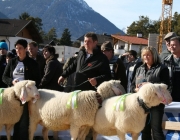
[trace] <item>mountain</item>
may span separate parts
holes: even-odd
[[[55,28],[57,33],[58,37],[61,37],[61,35],[64,29],[67,28],[71,31],[72,39],[76,39],[86,33],[92,31],[100,34],[105,33],[110,34],[115,33],[119,33],[124,34],[124,32],[119,29],[112,23],[104,17],[98,13],[96,12],[90,7],[87,4],[84,0],[30,0],[1,0],[0,3],[0,12],[1,12],[6,15],[10,18],[18,18],[21,13],[26,12],[30,14],[32,16],[41,18],[43,23],[43,30],[47,32],[48,31],[53,27]]]
[[[8,17],[2,13],[0,11],[0,18],[3,19],[7,19]]]

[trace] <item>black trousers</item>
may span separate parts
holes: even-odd
[[[153,140],[165,140],[165,137],[162,130],[162,122],[164,111],[164,106],[165,108],[164,104],[160,104],[159,106],[153,107],[151,109],[151,117],[150,114],[148,114],[145,127],[142,131],[142,140],[152,140],[152,138],[153,136]],[[151,131],[152,129],[152,133],[151,135]],[[149,122],[150,119],[150,124]]]
[[[25,103],[24,106],[22,115],[19,121],[19,122],[16,123],[14,127],[13,140],[28,140],[29,138],[29,131],[28,133],[29,125],[29,114],[28,107],[28,103]]]

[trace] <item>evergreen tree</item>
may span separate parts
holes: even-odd
[[[64,29],[64,30],[62,34],[62,36],[59,41],[60,45],[72,46],[71,37],[71,36],[70,32],[68,28]]]
[[[176,34],[180,36],[180,14],[177,13],[179,12],[175,12],[172,19],[172,31],[176,32]]]
[[[159,27],[156,25],[161,25],[159,23],[161,22],[159,21],[153,21],[148,18],[150,17],[144,16],[139,16],[139,20],[138,21],[134,21],[128,28],[127,33],[129,35],[133,35],[133,36],[140,32],[141,33],[142,33],[144,37],[148,37],[148,34],[151,33],[158,33],[158,29],[160,26]]]
[[[22,13],[19,17],[19,19],[26,20],[31,20],[35,26],[38,31],[41,32],[42,30],[42,25],[43,27],[42,20],[42,19],[38,17],[34,17],[30,16],[27,12]]]
[[[46,36],[47,40],[53,40],[57,38],[56,29],[54,27],[50,29]]]

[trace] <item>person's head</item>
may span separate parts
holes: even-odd
[[[98,39],[96,34],[91,32],[90,32],[86,34],[85,33],[84,40],[84,45],[86,50],[92,52],[93,49],[95,49],[98,42]]]
[[[15,55],[13,56],[17,56],[16,49],[12,49],[11,52]]]
[[[109,41],[105,41],[101,46],[101,50],[103,53],[104,54],[107,56],[108,60],[112,60],[111,59],[114,55],[114,50],[111,42]]]
[[[176,36],[176,33],[174,32],[170,32],[167,34],[166,35],[164,38],[166,45],[168,50],[170,51],[170,40],[171,38]]]
[[[35,57],[37,56],[38,50],[38,46],[36,42],[35,41],[31,41],[33,42],[28,43],[28,51],[30,56]]]
[[[156,64],[161,62],[160,59],[159,55],[157,51],[154,47],[150,46],[146,47],[144,47],[141,51],[141,58],[144,64],[147,64],[151,66],[151,65]]]
[[[17,55],[20,59],[21,60],[22,60],[26,57],[27,49],[27,44],[28,44],[26,40],[22,39],[18,39],[20,40],[17,40],[16,44],[15,42],[15,47]]]
[[[130,62],[131,62],[137,59],[137,52],[133,50],[131,50],[127,52],[126,52],[127,54],[126,58],[127,56],[127,61]]]
[[[6,42],[0,42],[0,55],[6,55],[8,50],[8,47]]]
[[[0,40],[0,42],[7,42],[4,40]]]
[[[56,54],[56,51],[54,47],[52,46],[47,45],[47,47],[46,45],[43,49],[43,55],[45,59],[47,59],[51,57],[49,56],[54,56],[55,58]]]
[[[77,57],[78,56],[78,52],[75,52],[74,56]]]
[[[13,53],[12,52],[8,52],[6,56],[6,62],[8,63],[9,60],[15,57]]]
[[[172,54],[180,56],[180,37],[178,36],[171,38],[170,41],[170,50]]]

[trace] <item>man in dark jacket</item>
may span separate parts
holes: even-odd
[[[166,35],[164,38],[166,45],[167,48],[160,54],[161,61],[163,62],[164,58],[171,54],[170,47],[170,40],[171,38],[176,36],[176,33],[172,32],[170,32],[167,34]]]
[[[116,80],[120,80],[122,85],[126,91],[127,89],[127,83],[126,70],[124,65],[121,59],[114,55],[114,50],[112,45],[110,41],[105,41],[101,46],[101,50],[107,57],[109,61],[109,64],[111,72],[112,79]]]
[[[180,37],[178,36],[171,38],[170,41],[170,50],[172,54],[168,55],[164,60],[162,63],[168,67],[170,75],[170,85],[171,95],[173,99],[173,101],[178,102],[180,102],[180,85],[179,87],[180,79]]]
[[[87,33],[84,37],[84,45],[85,47],[80,50],[77,57],[73,63],[65,70],[60,78],[59,78],[58,82],[59,84],[64,81],[64,77],[65,78],[74,72],[76,72],[75,75],[75,89],[84,90],[95,90],[95,86],[97,86],[103,82],[103,81],[107,81],[111,79],[111,74],[107,57],[97,48],[97,44],[98,40],[96,34],[94,33]]]
[[[40,54],[39,54],[38,50],[38,46],[36,42],[32,41],[33,42],[28,43],[28,47],[29,57],[30,57],[35,60],[36,60],[37,64],[38,63],[40,71],[40,76],[41,78],[45,75],[44,74],[45,63],[46,65],[44,57]]]

